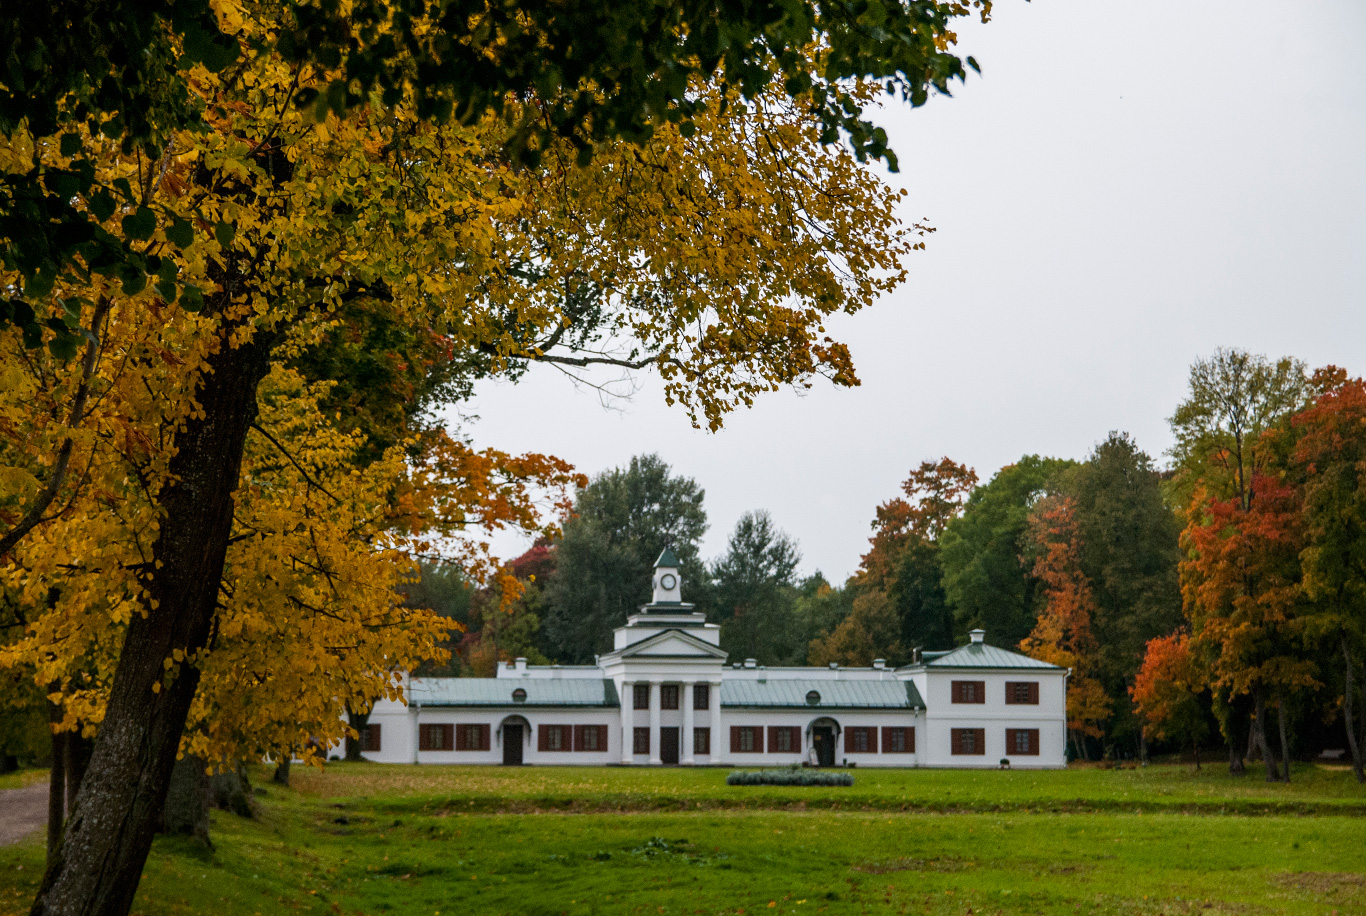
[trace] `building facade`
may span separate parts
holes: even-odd
[[[529,666],[524,658],[500,665],[495,678],[410,678],[405,683],[407,704],[383,700],[374,707],[364,739],[365,757],[378,762],[570,765],[776,765],[942,767],[1065,767],[1067,670],[986,643],[984,631],[973,630],[969,643],[947,652],[925,652],[908,665],[893,669],[876,660],[871,668],[764,667],[751,660],[731,663],[719,645],[720,629],[682,599],[677,557],[667,548],[655,564],[652,600],[615,631],[614,649],[589,666]]]

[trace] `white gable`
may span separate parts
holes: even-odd
[[[696,638],[677,630],[668,630],[634,644],[621,652],[622,657],[703,657],[724,658],[726,653]]]

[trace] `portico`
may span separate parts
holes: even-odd
[[[710,761],[720,733],[719,691],[726,654],[719,646],[719,626],[707,623],[703,614],[681,600],[678,561],[671,550],[665,550],[658,562],[653,579],[653,600],[628,618],[626,625],[616,630],[614,651],[598,658],[598,667],[617,684],[620,698],[621,763],[694,765],[700,756]],[[699,721],[699,700],[705,704],[705,716]],[[698,750],[699,736],[705,751]]]

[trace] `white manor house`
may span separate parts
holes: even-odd
[[[410,678],[405,685],[407,704],[382,700],[373,710],[362,740],[367,760],[395,763],[541,765],[782,765],[930,767],[1064,767],[1065,763],[1067,670],[986,643],[984,630],[973,630],[969,643],[947,652],[923,652],[909,665],[892,669],[877,659],[871,668],[764,667],[750,659],[732,664],[719,646],[720,630],[682,600],[677,557],[666,548],[656,562],[652,600],[615,631],[614,649],[587,666],[529,666],[524,659],[500,664],[495,678]]]

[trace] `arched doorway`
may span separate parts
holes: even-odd
[[[815,719],[807,726],[807,735],[817,766],[826,767],[835,766],[837,743],[841,728],[838,722],[830,717],[823,716]]]
[[[504,765],[522,765],[524,761],[524,747],[531,742],[531,726],[523,716],[514,714],[506,717],[500,723],[497,730],[498,739],[502,746]]]

